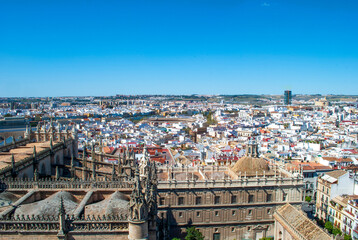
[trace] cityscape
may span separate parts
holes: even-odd
[[[149,95],[137,96],[119,95],[108,97],[9,98],[2,98],[0,103],[1,159],[1,218],[0,228],[2,239],[38,235],[44,238],[81,239],[96,239],[100,235],[113,239],[165,239],[184,238],[189,228],[194,227],[207,239],[331,239],[336,235],[357,237],[358,186],[356,177],[358,149],[358,105],[357,96],[294,95],[291,90],[285,90],[282,95],[263,96],[247,95],[228,96],[202,95]],[[331,231],[325,229],[327,222],[333,222]]]
[[[303,0],[227,0],[115,1],[81,0],[77,1],[3,0],[0,4],[0,240],[219,240],[358,240],[358,31],[358,3],[352,0],[307,1]]]

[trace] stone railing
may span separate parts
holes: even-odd
[[[72,216],[65,216],[65,228],[67,232],[111,232],[116,231],[127,232],[129,227],[128,222],[128,215],[109,215],[107,216],[99,217],[91,216],[81,219],[77,219]],[[31,217],[22,215],[17,217],[8,218],[4,218],[0,220],[0,233],[23,232],[29,233],[33,232],[41,232],[45,231],[48,233],[57,233],[60,229],[60,218],[56,216],[56,217],[49,216],[51,217],[36,216],[32,215]]]
[[[253,178],[242,177],[233,180],[231,179],[209,180],[195,180],[191,179],[179,181],[172,179],[168,181],[158,181],[158,190],[163,189],[172,188],[179,189],[194,188],[192,187],[208,189],[212,188],[220,188],[235,187],[239,188],[250,187],[263,187],[278,186],[278,185],[282,187],[296,185],[304,185],[303,180],[304,179],[300,177],[296,178],[295,177],[289,178],[278,177],[274,178],[270,177],[261,177]]]
[[[19,146],[22,146],[27,144],[31,141],[30,140],[29,138],[26,138],[19,140],[14,143],[6,144],[2,146],[0,146],[0,152],[8,151]]]
[[[0,190],[5,190],[28,189],[49,189],[53,190],[70,189],[88,189],[92,188],[103,189],[133,189],[133,181],[115,181],[103,179],[97,179],[96,181],[92,180],[72,179],[63,179],[59,180],[51,179],[41,179],[37,181],[30,179],[15,179],[10,178],[6,179],[0,179]]]

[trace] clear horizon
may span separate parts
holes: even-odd
[[[102,1],[94,0],[50,2],[42,0],[28,1],[17,0],[0,2],[0,97],[112,96],[117,94],[130,95],[192,95],[222,95],[259,94],[282,95],[284,90],[289,89],[295,94],[314,94],[355,95],[358,88],[358,14],[358,2],[351,0],[334,1],[282,0],[271,1],[221,0],[172,1],[154,0],[150,2],[142,0],[124,1]]]

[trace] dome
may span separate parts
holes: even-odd
[[[238,161],[232,168],[232,169],[236,174],[240,174],[244,175],[246,171],[247,176],[248,175],[256,175],[256,173],[259,175],[263,175],[264,170],[266,173],[270,170],[269,169],[268,165],[264,159],[260,158],[259,157],[258,146],[255,142],[250,140],[246,147],[246,156],[238,160]]]
[[[246,174],[257,174],[262,175],[265,170],[266,174],[269,170],[269,169],[268,165],[264,159],[260,158],[256,158],[248,156],[245,156],[237,161],[237,162],[232,168],[233,171],[238,174],[241,172],[242,176],[246,171]]]

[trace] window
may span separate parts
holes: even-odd
[[[232,216],[235,216],[236,215],[236,211],[234,209],[232,212]]]
[[[179,197],[178,200],[178,205],[184,205],[184,197]]]
[[[254,195],[250,194],[249,193],[248,201],[249,203],[253,203],[254,201]]]
[[[220,204],[220,196],[215,196],[214,203],[216,204]]]
[[[165,203],[165,199],[163,197],[159,199],[159,205],[164,205]]]
[[[249,230],[247,231],[251,231],[251,227],[246,228]]]
[[[233,226],[231,229],[231,232],[235,232],[235,228]]]
[[[200,205],[202,200],[203,199],[199,196],[197,197],[196,198],[196,202],[195,200],[196,204],[196,205]]]
[[[181,212],[179,212],[179,217],[183,217],[183,213]]]
[[[248,213],[248,215],[252,215],[252,210],[249,210]]]
[[[219,212],[217,211],[215,211],[215,216],[219,216]]]
[[[200,212],[196,212],[196,217],[200,217]]]
[[[271,214],[271,208],[268,208],[267,210],[267,214]]]
[[[237,203],[237,197],[234,195],[232,195],[231,198],[231,203],[233,204]]]
[[[281,201],[286,201],[287,199],[287,194],[285,193],[283,193],[283,200]]]
[[[220,240],[220,233],[214,233],[213,236],[213,240]]]
[[[271,202],[272,200],[272,194],[267,194],[266,198],[266,202]]]

